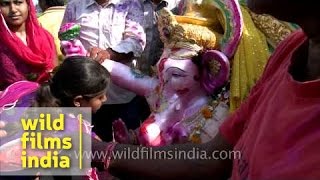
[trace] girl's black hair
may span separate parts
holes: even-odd
[[[97,62],[94,61],[89,58],[80,56],[73,56],[65,59],[49,82],[42,85],[39,89],[36,96],[35,102],[32,106],[39,107],[73,107],[73,99],[77,96],[81,95],[85,98],[89,99],[94,97],[105,90],[108,86],[110,81],[110,75],[106,69]]]

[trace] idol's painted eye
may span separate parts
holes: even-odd
[[[185,74],[177,73],[172,73],[172,77],[186,77],[186,75]]]
[[[178,68],[170,68],[168,69],[172,77],[186,77],[187,76],[186,72]]]

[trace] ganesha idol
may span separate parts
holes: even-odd
[[[121,119],[115,120],[113,124],[114,138],[118,143],[137,144],[147,146],[161,146],[180,143],[203,143],[208,141],[216,135],[221,124],[229,113],[229,84],[230,64],[229,60],[233,57],[241,38],[243,24],[240,6],[237,0],[206,0],[202,1],[188,1],[183,8],[185,12],[183,16],[175,16],[167,9],[159,10],[158,27],[164,46],[163,53],[156,66],[156,76],[147,76],[142,74],[137,70],[115,61],[107,59],[101,64],[110,72],[113,83],[137,94],[146,97],[151,111],[150,115],[137,130],[128,130]],[[66,53],[71,55],[78,54],[84,54],[75,36],[66,36],[62,45]],[[72,32],[72,25],[67,24],[65,30],[61,30],[67,35]]]
[[[220,1],[228,12],[227,21],[227,29],[222,26],[220,30],[224,29],[228,31],[227,35],[222,32],[219,33],[211,30],[212,26],[214,29],[215,20],[193,15],[187,16],[174,16],[168,9],[163,9],[159,11],[158,27],[164,46],[164,50],[162,55],[156,66],[156,76],[152,77],[141,74],[136,70],[128,67],[118,62],[106,59],[102,64],[110,73],[113,82],[117,85],[132,91],[139,95],[145,96],[148,102],[151,112],[150,116],[141,125],[137,130],[128,130],[125,125],[121,120],[114,121],[113,126],[115,140],[120,143],[135,144],[147,146],[162,146],[170,144],[185,143],[203,143],[208,141],[214,137],[217,133],[220,125],[229,114],[228,95],[228,82],[230,70],[230,64],[228,58],[232,56],[240,38],[242,22],[239,7],[236,1],[229,1]],[[201,9],[201,7],[193,3],[192,6],[188,5],[188,8],[196,8]]]

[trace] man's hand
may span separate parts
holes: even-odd
[[[93,47],[91,48],[90,48],[87,54],[87,56],[91,57],[91,58],[100,63],[101,63],[106,59],[111,59],[111,51],[109,49],[105,50],[101,49],[97,47]]]
[[[116,61],[123,63],[130,62],[132,59],[134,57],[132,52],[131,52],[127,54],[123,53],[119,53],[115,51],[110,48],[109,48],[105,50],[102,49],[97,47],[93,47],[91,48],[90,48],[87,54],[87,56],[91,57],[91,58],[100,63],[103,63],[104,61],[104,60],[108,59]]]
[[[7,132],[4,130],[3,129],[5,126],[5,122],[1,121],[0,122],[0,138],[2,138],[6,136],[7,136]]]

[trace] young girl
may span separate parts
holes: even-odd
[[[91,107],[93,114],[101,107],[102,103],[106,101],[106,93],[107,87],[109,83],[109,75],[108,71],[104,69],[101,65],[95,62],[88,58],[80,56],[75,56],[65,59],[64,63],[59,67],[57,71],[49,82],[41,86],[38,90],[33,106],[38,107]]]
[[[13,107],[27,107],[31,106],[38,107],[91,107],[93,113],[97,111],[106,100],[106,93],[110,80],[108,71],[98,63],[86,57],[74,56],[66,59],[60,66],[51,80],[47,83],[40,86],[34,82],[24,81],[17,82],[11,85],[4,91],[0,93],[0,113],[5,113],[6,109]],[[3,147],[7,144],[21,137],[20,133],[13,134],[9,132],[14,131],[13,127],[20,128],[12,124],[21,123],[19,122],[5,122],[5,126],[0,130],[6,130],[7,136],[1,138],[0,149],[0,163],[7,165],[1,167],[1,171],[17,171],[21,170],[21,166],[10,166],[10,164],[22,163],[20,157],[9,157],[12,151],[21,145],[20,141],[8,149]],[[75,126],[73,131],[77,131],[77,118],[67,117],[66,121],[70,120]],[[91,130],[82,132],[89,134]],[[0,121],[9,120],[7,119],[0,119]],[[85,123],[84,126],[91,125]],[[3,121],[0,125],[3,126]]]

